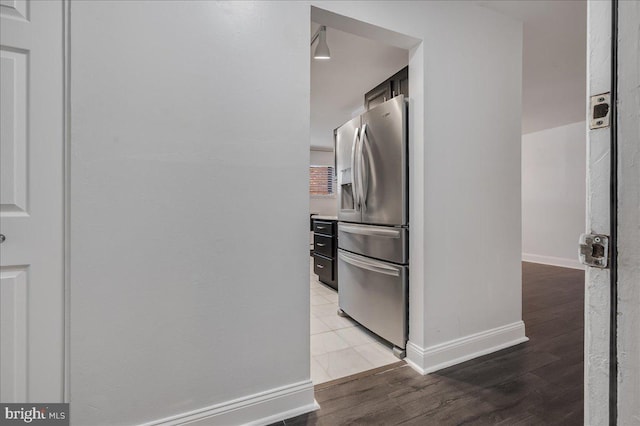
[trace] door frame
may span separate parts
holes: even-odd
[[[611,338],[611,315],[612,311],[611,298],[611,268],[605,269],[585,267],[585,287],[584,386],[584,424],[607,425],[610,420],[610,398]],[[601,128],[589,130],[589,120],[587,120],[587,139],[586,232],[593,234],[611,235],[611,169],[612,165],[611,152],[611,128]],[[612,1],[593,1],[587,3],[587,98],[604,93],[611,92],[612,14]],[[586,117],[590,117],[589,102],[585,102],[587,106]],[[615,246],[612,240],[611,247]]]
[[[617,408],[618,394],[617,380],[618,372],[617,332],[618,294],[618,196],[618,133],[617,128],[618,114],[617,110],[618,94],[617,74],[618,50],[618,0],[611,0],[611,57],[610,64],[611,68],[610,129],[610,223],[610,243],[612,247],[610,257],[610,278],[609,359],[609,425],[616,425],[618,418]]]
[[[70,217],[70,209],[71,201],[70,197],[71,179],[70,171],[71,155],[71,87],[70,83],[71,57],[71,0],[62,0],[61,5],[63,9],[62,17],[63,57],[63,154],[64,161],[63,168],[63,256],[64,303],[63,346],[64,350],[63,381],[63,399],[64,403],[70,403],[70,385],[71,381],[70,372],[70,330],[71,326],[70,315],[71,306],[70,281],[71,274],[70,265],[71,242],[70,237],[71,222]]]
[[[636,2],[609,1],[588,2],[588,97],[610,92],[610,127],[588,131],[587,233],[609,235],[610,257],[608,269],[588,267],[586,277],[585,318],[585,424],[625,424],[640,415],[636,400],[640,383],[638,360],[640,349],[635,333],[640,322],[637,307],[640,302],[640,289],[637,284],[640,274],[636,259],[640,252],[637,210],[640,205],[640,196],[637,182],[640,166],[632,161],[640,154],[637,137],[640,126],[640,114],[638,110],[638,46],[640,42],[640,33],[634,23],[640,15],[640,9]]]
[[[69,196],[70,180],[69,157],[69,58],[70,0],[55,0],[47,3],[46,8],[35,8],[35,0],[22,0],[16,4],[3,4],[2,20],[8,27],[5,41],[3,32],[3,51],[14,52],[25,58],[25,65],[19,69],[20,86],[24,85],[25,89],[18,93],[25,98],[18,107],[21,111],[18,126],[24,128],[22,136],[24,149],[20,154],[26,165],[18,173],[24,173],[25,184],[20,190],[24,195],[20,209],[6,215],[7,219],[35,220],[54,219],[56,223],[46,222],[46,233],[49,239],[55,235],[55,242],[42,247],[30,237],[36,233],[25,224],[15,232],[16,242],[23,245],[19,249],[18,262],[6,265],[8,271],[16,270],[24,274],[19,295],[19,306],[9,299],[19,311],[13,320],[19,323],[19,328],[12,331],[20,336],[18,344],[15,336],[9,336],[10,344],[22,346],[14,355],[20,360],[11,367],[20,377],[7,381],[15,393],[4,402],[20,404],[69,402],[69,312],[69,260],[70,236]],[[32,173],[40,166],[33,159],[47,163],[45,168],[51,167],[56,173],[43,172],[51,186],[44,188],[49,198],[42,200],[40,194],[32,195],[32,190],[39,182]],[[55,264],[55,273],[48,272],[38,281],[31,276],[31,268],[43,270],[42,263]],[[53,69],[53,79],[42,80],[38,73],[43,66],[43,73]],[[47,106],[44,113],[31,107],[31,103],[40,104],[43,99]],[[38,92],[38,88],[45,88],[43,98],[34,102],[32,94]],[[41,250],[47,262],[41,262],[39,257],[28,258]],[[50,151],[43,158],[40,146],[47,146]],[[55,45],[41,45],[45,40]],[[51,306],[51,311],[42,308],[46,305]],[[7,258],[16,257],[7,252]],[[41,327],[45,323],[52,328]],[[37,197],[39,201],[31,203]]]

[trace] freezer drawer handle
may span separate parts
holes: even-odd
[[[321,243],[316,243],[316,245],[320,247],[323,247],[327,244]]]
[[[400,238],[401,234],[400,230],[385,229],[369,228],[340,224],[339,227],[339,231],[347,232],[347,233],[363,235],[384,237],[391,238]]]
[[[339,258],[348,263],[357,267],[379,273],[394,276],[400,276],[400,271],[396,268],[391,267],[386,265],[379,262],[361,260],[348,255],[343,253],[339,253]]]
[[[316,264],[316,265],[319,269],[323,269],[324,267],[324,266],[320,264]]]

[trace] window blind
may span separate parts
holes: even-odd
[[[310,166],[310,194],[323,196],[330,195],[334,195],[334,166]]]

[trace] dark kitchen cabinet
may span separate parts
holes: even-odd
[[[391,87],[391,82],[387,80],[365,94],[365,109],[368,110],[390,99],[391,99],[392,90]]]
[[[314,249],[313,253],[314,267],[314,273],[318,276],[320,281],[337,290],[338,288],[337,263],[337,222],[335,221],[314,219],[313,223],[314,237]]]
[[[364,104],[366,111],[398,95],[403,94],[409,96],[408,66],[407,66],[365,94],[364,99]]]

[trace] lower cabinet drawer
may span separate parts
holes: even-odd
[[[329,221],[323,221],[314,219],[313,226],[313,230],[315,234],[323,234],[331,236],[335,234],[335,230],[334,223]]]
[[[333,237],[319,234],[314,234],[314,252],[323,256],[331,258],[334,257],[334,241]]]
[[[314,256],[314,273],[319,276],[320,281],[333,281],[334,277],[333,273],[334,269],[333,260],[325,257],[316,253]]]

